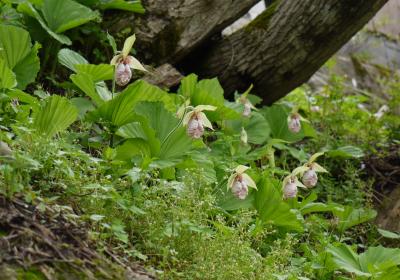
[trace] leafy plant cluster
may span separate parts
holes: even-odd
[[[46,32],[46,38],[67,45],[71,44],[72,33],[65,32],[99,17],[98,9],[118,8],[140,13],[140,5],[132,1],[9,1],[1,6],[1,15],[9,15],[7,21],[0,25],[0,141],[0,193],[9,198],[18,195],[42,208],[46,205],[71,205],[80,218],[89,222],[91,237],[98,241],[98,251],[111,247],[125,259],[142,261],[161,278],[170,279],[399,279],[400,249],[382,247],[375,241],[381,237],[399,239],[397,234],[378,230],[368,222],[377,215],[371,204],[371,184],[363,179],[362,160],[367,150],[385,148],[399,132],[399,118],[389,113],[378,116],[374,115],[375,107],[366,108],[358,105],[371,100],[362,94],[342,95],[341,80],[333,76],[331,83],[318,94],[312,94],[305,88],[300,88],[275,105],[255,108],[262,101],[249,90],[242,94],[237,93],[235,102],[225,100],[223,90],[217,79],[199,80],[195,73],[185,77],[176,92],[168,92],[139,79],[124,87],[116,86],[119,64],[125,64],[133,42],[131,36],[120,53],[112,36],[107,36],[115,55],[124,55],[122,60],[116,60],[115,64],[92,64],[79,53],[69,48],[62,48],[57,52],[58,63],[70,72],[69,81],[63,81],[63,95],[45,91],[34,82],[40,70],[38,53],[40,44],[32,42],[37,27]],[[400,87],[393,82],[394,96],[389,106],[395,106]],[[137,69],[144,66],[135,62]],[[324,172],[317,175],[308,171]]]

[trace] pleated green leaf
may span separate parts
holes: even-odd
[[[45,100],[44,105],[41,110],[37,112],[34,116],[34,126],[39,134],[44,135],[47,137],[53,137],[57,133],[62,131],[69,127],[78,117],[78,111],[76,107],[67,99],[63,97],[57,95],[53,95]]]
[[[71,0],[44,0],[42,10],[43,16],[46,21],[49,28],[56,33],[62,33],[68,30],[86,23],[97,18],[98,14],[85,6]]]
[[[28,32],[21,28],[9,25],[0,25],[0,58],[4,62],[6,67],[14,73],[17,82],[16,86],[20,89],[24,89],[28,84],[34,81],[39,70],[40,66],[40,62],[38,56],[37,56],[40,45],[36,44],[32,47],[31,39]],[[11,74],[7,74],[8,80]],[[6,71],[3,65],[3,71]]]

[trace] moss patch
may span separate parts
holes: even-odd
[[[249,23],[246,27],[246,29],[255,29],[253,28],[265,29],[267,28],[271,19],[275,13],[277,8],[281,1],[282,0],[275,0],[268,8],[255,19]]]

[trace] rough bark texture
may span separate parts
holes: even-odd
[[[323,64],[331,56],[371,19],[374,15],[388,0],[330,0],[304,0],[300,1],[286,0],[276,0],[270,7],[246,27],[221,40],[202,52],[203,56],[194,58],[192,62],[181,65],[184,69],[199,73],[203,77],[217,76],[228,94],[237,89],[243,90],[253,83],[255,92],[264,99],[264,103],[269,104],[282,97],[296,87],[307,81]]]
[[[306,81],[343,45],[360,29],[365,25],[388,0],[268,0],[269,8],[247,26],[227,37],[220,36],[222,30],[248,11],[259,0],[142,0],[146,10],[146,15],[140,17],[122,16],[115,21],[107,23],[110,31],[120,31],[130,27],[137,34],[138,40],[137,48],[139,56],[144,62],[159,65],[168,63],[184,73],[196,72],[201,77],[218,77],[225,89],[227,96],[235,90],[245,90],[250,84],[254,84],[254,92],[260,95],[266,104],[272,103]]]
[[[235,21],[248,11],[259,0],[148,0],[143,0],[142,2],[146,10],[145,16],[133,18],[132,15],[125,17],[121,17],[115,22],[109,22],[109,30],[117,32],[127,27],[131,27],[134,22],[134,31],[138,38],[139,54],[146,54],[145,58],[148,62],[161,64],[165,62],[171,63],[175,63],[191,52],[194,48]]]

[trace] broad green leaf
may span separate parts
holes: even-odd
[[[22,15],[15,10],[15,9],[10,6],[12,5],[4,5],[3,7],[1,3],[0,5],[0,24],[5,24],[12,25],[20,27],[23,27],[22,21],[23,15]]]
[[[10,98],[15,99],[17,99],[20,104],[26,104],[30,106],[36,112],[40,105],[39,101],[33,96],[18,89],[11,89],[13,90],[9,90],[7,94]]]
[[[100,96],[96,90],[95,85],[95,83],[90,75],[85,73],[80,73],[76,74],[72,74],[70,77],[74,84],[78,86],[86,95],[90,97],[97,106],[104,104],[104,101]]]
[[[259,214],[259,219],[264,223],[269,223],[279,227],[300,232],[304,231],[302,221],[299,219],[297,214],[291,209],[287,203],[282,200],[282,195],[279,190],[281,187],[281,182],[277,180],[265,177],[257,184],[258,190],[255,194],[255,207]]]
[[[131,162],[132,158],[136,156],[142,157],[143,158],[147,157],[151,157],[151,149],[147,141],[137,138],[135,139],[129,139],[126,141],[121,145],[116,148],[117,154],[116,159]]]
[[[36,9],[35,9],[31,3],[25,3],[26,2],[19,4],[18,9],[18,10],[27,14],[35,18],[46,32],[51,36],[58,41],[63,44],[70,45],[72,44],[71,40],[66,36],[55,32],[48,27],[45,21]],[[57,11],[58,13],[62,13],[62,11]],[[58,15],[62,17],[64,15]],[[56,0],[59,1],[61,0]]]
[[[167,138],[165,140],[162,144],[160,154],[160,158],[164,159],[165,158],[172,158],[184,156],[187,152],[191,150],[192,144],[192,140],[188,137],[186,133],[186,129],[184,127],[180,127],[177,129]]]
[[[137,139],[145,141],[149,149],[149,153],[144,155],[151,157],[158,157],[160,153],[161,142],[156,136],[156,131],[149,125],[149,121],[145,117],[133,114],[133,117],[136,121],[122,126],[122,127],[117,130],[116,134],[122,137],[129,139]]]
[[[197,75],[195,74],[190,74],[181,80],[181,84],[178,93],[186,97],[188,97],[192,96],[195,92],[198,79]]]
[[[300,208],[301,214],[304,215],[312,213],[321,212],[331,212],[344,210],[338,205],[334,204],[328,204],[317,202],[313,202],[305,205]]]
[[[368,271],[372,273],[379,271],[382,267],[384,271],[390,267],[400,265],[400,249],[386,248],[380,246],[378,247],[371,247],[365,252],[359,255],[359,259],[360,265],[363,271]]]
[[[148,138],[145,132],[141,123],[139,122],[134,122],[124,125],[117,130],[116,134],[124,138],[139,138],[144,140],[148,140]]]
[[[360,276],[371,276],[371,274],[365,271],[363,271],[359,262],[359,258],[357,254],[348,246],[344,244],[340,244],[337,246],[331,246],[333,245],[328,246],[327,251],[333,255],[333,259],[338,268],[345,270],[348,272],[353,273]]]
[[[108,80],[112,80],[114,75],[114,68],[112,65],[108,64],[101,64],[97,65],[89,64],[76,64],[75,67],[77,74],[84,73],[90,76],[93,81],[96,82]]]
[[[201,153],[197,151],[190,153],[190,155],[191,159],[195,162],[197,166],[196,169],[197,170],[201,173],[203,178],[205,179],[207,183],[211,184],[216,182],[217,181],[216,172],[214,168],[214,163],[211,159],[209,154],[205,152],[206,153]]]
[[[364,252],[358,255],[347,245],[343,244],[339,244],[336,246],[329,245],[327,251],[333,255],[333,259],[338,268],[357,275],[359,276],[372,277],[372,279],[397,279],[391,277],[394,275],[399,275],[398,270],[396,266],[400,265],[400,249],[386,248],[381,246],[377,247],[370,247]],[[386,276],[382,278],[383,274]]]
[[[109,9],[115,9],[128,11],[136,13],[143,13],[146,11],[145,10],[141,4],[140,0],[133,1],[115,0],[100,0],[99,8],[104,10]]]
[[[98,18],[98,14],[90,9],[74,1],[70,0],[44,0],[42,8],[42,12],[45,19],[50,30],[56,33],[62,33],[65,31],[81,25]]]
[[[93,110],[95,108],[92,102],[89,100],[85,98],[79,97],[75,98],[73,98],[70,100],[73,105],[78,109],[78,114],[80,119],[83,119],[85,114],[89,111]]]
[[[9,89],[14,88],[17,84],[16,78],[14,73],[7,67],[6,62],[2,59],[0,57],[0,89],[4,88],[5,89]]]
[[[334,158],[360,158],[364,157],[364,155],[363,151],[359,147],[351,146],[342,146],[344,147],[340,147],[334,150],[330,150],[326,152],[327,155]]]
[[[108,88],[105,82],[104,81],[100,81],[96,83],[95,84],[95,88],[98,95],[102,100],[107,101],[111,100],[112,98],[112,94]]]
[[[275,138],[280,139],[291,142],[295,142],[301,140],[305,137],[315,137],[316,135],[315,131],[309,124],[305,122],[301,122],[302,127],[300,133],[292,133],[288,128],[287,119],[290,113],[291,109],[285,105],[277,104],[270,107],[266,107],[260,110],[260,113],[263,114],[266,119],[269,123],[271,130],[272,137]]]
[[[133,110],[136,104],[141,101],[149,101],[154,102],[159,101],[163,102],[167,110],[174,112],[175,110],[175,106],[171,97],[167,93],[155,86],[151,85],[144,81],[139,80],[129,86],[121,93],[118,96],[102,105],[95,111],[90,113],[90,119],[95,120],[101,118],[112,123],[114,125],[118,127],[131,122],[135,121],[135,115]]]
[[[254,204],[255,194],[256,191],[251,192],[244,200],[240,200],[232,194],[230,190],[226,192],[226,187],[224,186],[223,198],[219,200],[219,206],[223,209],[227,211],[231,211],[239,209],[247,209],[252,208]]]
[[[34,115],[34,123],[33,125],[36,129],[38,133],[46,135],[48,137],[53,137],[55,134],[64,130],[76,120],[78,115],[78,112],[75,106],[71,104],[70,100],[60,96],[54,95],[46,99],[45,99],[43,108]]]
[[[72,50],[65,48],[59,51],[58,55],[58,59],[61,64],[66,67],[75,72],[76,72],[75,64],[76,65],[88,64],[88,61],[82,56],[78,53]]]
[[[140,102],[135,107],[135,112],[148,120],[149,124],[154,130],[156,133],[156,137],[160,140],[161,146],[161,150],[158,156],[162,159],[178,157],[183,155],[191,149],[192,143],[191,139],[186,134],[186,130],[180,125],[179,120],[175,118],[173,114],[165,109],[163,103],[159,102]]]
[[[385,230],[381,229],[378,229],[378,231],[383,237],[393,239],[400,239],[400,234]]]
[[[244,127],[247,133],[248,137],[248,141],[249,143],[258,144],[263,144],[269,139],[271,130],[269,124],[262,115],[254,111],[251,115],[250,120]]]
[[[31,52],[32,45],[30,37],[28,32],[21,28],[13,26],[7,25],[0,25],[0,58],[4,59],[8,68],[12,69]]]
[[[15,66],[13,70],[16,75],[18,86],[16,86],[20,89],[25,89],[27,85],[35,81],[36,76],[40,69],[40,61],[38,56],[38,52],[41,47],[38,43],[36,43],[28,55]]]
[[[338,229],[340,232],[344,232],[347,229],[353,226],[363,223],[372,219],[376,217],[377,213],[375,210],[371,209],[367,209],[361,208],[357,209],[350,206],[346,206],[340,211],[334,211],[334,215],[339,218],[339,222]]]
[[[15,74],[18,88],[23,89],[30,83],[34,81],[39,70],[40,64],[39,59],[37,55],[40,45],[36,44],[32,48],[31,40],[28,32],[21,28],[8,25],[0,25],[0,58],[4,61],[6,66]],[[8,78],[9,80],[9,74],[7,74]]]
[[[224,103],[224,91],[217,78],[212,78],[214,79],[204,79],[198,82],[197,87],[199,90],[204,91],[211,95],[216,101],[220,103]],[[198,105],[203,105],[201,104],[195,104]]]

